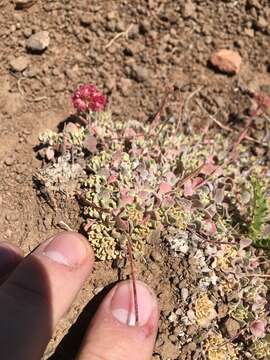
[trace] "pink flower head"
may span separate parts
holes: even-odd
[[[106,103],[106,97],[97,89],[95,85],[89,84],[84,84],[86,85],[81,85],[74,93],[72,97],[72,102],[75,109],[80,112],[84,112],[88,110],[90,110],[96,112],[104,110]]]

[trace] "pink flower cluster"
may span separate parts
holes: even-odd
[[[86,85],[81,85],[74,93],[72,97],[72,102],[75,109],[80,112],[84,112],[88,110],[95,111],[93,112],[103,111],[106,105],[106,97],[97,89],[95,85],[89,84],[84,84]]]

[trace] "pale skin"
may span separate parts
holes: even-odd
[[[44,242],[29,255],[24,258],[19,248],[6,242],[0,243],[0,358],[4,360],[37,360],[41,358],[57,324],[67,311],[87,278],[91,276],[94,260],[94,256],[87,240],[81,235],[71,232],[67,232],[58,234]],[[129,281],[117,283],[104,298],[89,326],[77,356],[75,360],[150,360],[152,356],[158,325],[159,312],[156,298],[151,289],[141,282],[137,281],[139,313],[139,324],[135,324],[135,315],[132,292],[132,287]]]

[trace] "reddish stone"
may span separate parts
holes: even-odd
[[[242,60],[240,55],[236,52],[232,50],[222,49],[213,53],[210,59],[211,64],[220,71],[229,74],[234,74],[239,73]]]

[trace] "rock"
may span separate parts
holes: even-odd
[[[162,255],[158,249],[154,248],[153,249],[151,252],[150,256],[152,260],[158,262],[162,261],[162,257],[163,259]]]
[[[260,4],[259,0],[248,0],[247,3],[247,5],[249,8],[254,7],[258,9],[260,9],[262,5]]]
[[[51,80],[49,78],[45,77],[44,76],[41,80],[42,84],[46,87],[47,87],[51,86]]]
[[[213,53],[210,59],[211,64],[220,71],[224,73],[231,74],[235,74],[239,73],[242,60],[240,55],[235,51],[226,49],[222,49]]]
[[[169,342],[164,343],[164,344],[160,350],[159,348],[159,352],[161,356],[161,359],[179,359],[179,352],[178,345],[168,341]]]
[[[8,156],[4,161],[5,165],[7,166],[11,166],[15,163],[15,159],[16,160],[14,155],[10,155],[12,156]]]
[[[15,9],[24,9],[29,8],[37,1],[33,0],[15,0]]]
[[[14,212],[8,213],[5,215],[5,218],[9,223],[18,221],[20,216],[21,215],[17,212],[13,211]]]
[[[82,14],[80,17],[80,21],[81,25],[86,26],[92,25],[90,24],[93,22],[93,18],[91,14],[84,13],[86,14]]]
[[[107,17],[108,20],[112,20],[118,18],[118,16],[117,12],[113,11],[109,11],[111,12],[108,12],[106,17]]]
[[[176,335],[172,334],[173,335],[169,335],[169,337],[168,337],[170,341],[174,344],[176,344],[178,339]]]
[[[151,28],[151,25],[150,20],[149,22],[146,18],[145,20],[141,21],[139,25],[139,32],[143,35],[144,35],[149,32]]]
[[[24,56],[20,56],[20,57],[14,59],[10,61],[10,66],[11,70],[17,72],[21,72],[25,70],[29,64],[29,60],[25,57]]]
[[[219,304],[218,307],[218,316],[220,319],[225,317],[227,315],[228,311],[228,305],[223,303],[221,304]]]
[[[115,20],[111,20],[107,22],[105,26],[106,28],[106,30],[113,32],[115,32],[117,29],[117,24]]]
[[[198,331],[198,327],[194,324],[190,325],[189,325],[186,330],[188,336],[189,335],[193,335],[197,333]]]
[[[197,346],[195,342],[191,342],[183,346],[181,353],[181,355],[182,355],[194,352],[196,350]]]
[[[53,68],[52,71],[52,75],[55,76],[60,76],[61,74],[61,70],[60,72],[59,68]]]
[[[186,313],[187,316],[190,321],[193,322],[196,320],[196,316],[193,310],[188,310]]]
[[[54,82],[52,87],[55,92],[63,92],[66,88],[66,83],[64,79],[59,78]]]
[[[195,12],[195,8],[196,9],[194,4],[193,4],[191,0],[188,0],[183,6],[182,11],[182,15],[184,19],[191,18],[189,17],[194,17]]]
[[[260,16],[259,16],[258,20],[257,20],[255,25],[258,30],[262,30],[268,27],[268,22],[264,17]]]
[[[137,65],[134,64],[132,67],[132,77],[138,82],[145,82],[148,78],[148,72],[146,68],[141,66]]]
[[[34,66],[33,67],[27,68],[23,73],[24,76],[29,78],[33,78],[37,76],[39,72],[38,68]]]
[[[116,80],[112,77],[111,77],[107,79],[106,82],[105,86],[108,91],[112,92],[113,90],[116,86]]]
[[[117,31],[121,32],[126,30],[126,27],[124,22],[119,19],[116,25],[116,27]]]
[[[32,29],[30,28],[25,28],[23,31],[23,35],[27,38],[29,38],[32,34]]]
[[[228,334],[230,338],[232,338],[239,332],[240,328],[240,324],[235,320],[231,318],[228,318],[225,323],[225,327]]]
[[[171,323],[175,323],[176,322],[178,317],[177,316],[175,313],[176,312],[171,312],[169,316],[168,317],[168,321]]]
[[[129,95],[130,91],[132,88],[132,80],[126,78],[122,78],[121,77],[120,82],[118,87],[123,96],[127,97]]]
[[[186,301],[189,295],[189,292],[187,288],[182,288],[181,291],[181,296],[183,301]]]
[[[34,52],[41,52],[45,50],[49,45],[50,41],[49,32],[47,31],[41,31],[34,34],[27,40],[26,45],[27,49],[28,49]]]
[[[254,29],[249,28],[245,28],[247,29],[244,29],[244,33],[249,37],[253,38],[254,36]]]

